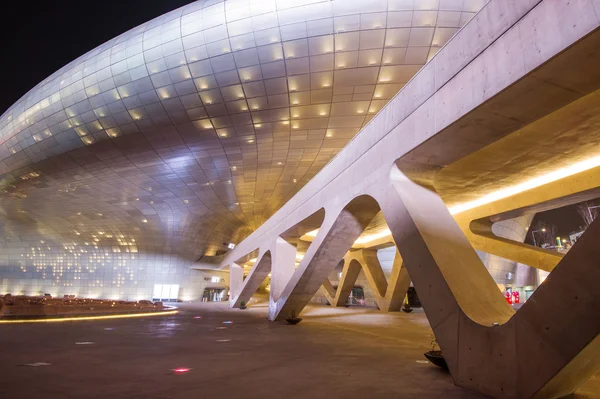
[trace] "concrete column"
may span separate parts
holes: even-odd
[[[401,307],[410,283],[410,279],[407,271],[397,250],[392,269],[389,285],[378,259],[376,249],[363,249],[361,250],[349,251],[344,258],[344,268],[336,292],[328,279],[323,285],[324,294],[332,306],[344,306],[361,270],[364,271],[367,282],[373,291],[376,303],[381,311],[398,311]]]
[[[330,273],[336,266],[380,209],[373,197],[363,196],[354,199],[340,211],[336,212],[332,209],[327,211],[325,220],[317,235],[309,247],[303,259],[272,310],[269,315],[269,320],[277,320],[284,319],[294,314],[298,315],[327,279]]]
[[[380,298],[385,297],[388,287],[388,283],[380,264],[377,255],[377,249],[363,249],[361,253],[363,260],[362,265],[367,279],[375,294]]]
[[[349,296],[356,282],[358,277],[361,270],[361,264],[354,259],[349,259],[344,261],[344,265],[342,273],[342,276],[339,281],[332,306],[344,306],[347,302]]]
[[[233,301],[230,301],[230,307],[239,307],[241,302],[243,301],[247,303],[263,282],[271,270],[271,263],[272,255],[270,250],[267,250],[259,256],[254,266],[246,278],[241,286],[240,292],[237,296],[233,297]]]
[[[296,254],[296,247],[278,236],[275,243],[272,247],[272,259],[270,293],[270,308],[274,308],[276,303],[295,270]]]
[[[403,261],[398,250],[396,249],[393,266],[385,298],[385,307],[380,307],[381,310],[391,312],[400,310],[403,304],[403,302],[410,284],[410,277],[407,268],[403,265]]]
[[[240,293],[242,288],[243,282],[243,267],[242,267],[235,263],[230,264],[230,294],[229,298],[230,306],[233,306],[235,300]]]
[[[329,303],[332,307],[335,302],[336,291],[333,286],[333,285],[329,279],[327,279],[323,284],[321,288],[323,294]]]

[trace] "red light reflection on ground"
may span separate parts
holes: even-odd
[[[180,374],[189,372],[192,369],[188,368],[177,368],[172,370],[175,371],[173,372]]]

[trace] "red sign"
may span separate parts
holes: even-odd
[[[519,304],[520,302],[520,297],[518,292],[513,292],[512,294],[513,298],[513,302],[516,304]]]

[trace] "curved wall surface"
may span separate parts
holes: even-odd
[[[0,291],[33,294],[44,293],[137,298],[149,298],[155,284],[178,284],[181,300],[201,297],[204,278],[189,267],[204,254],[213,256],[251,232],[300,189],[381,109],[440,47],[486,3],[482,0],[297,0],[247,1],[200,1],[164,15],[123,34],[80,57],[40,83],[0,117],[0,230]]]

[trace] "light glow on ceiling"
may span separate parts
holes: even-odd
[[[559,180],[600,166],[600,156],[596,156],[550,172],[518,184],[499,190],[493,192],[478,199],[459,204],[448,209],[452,215],[453,215],[491,203]],[[391,236],[391,232],[388,227],[378,232],[360,237],[355,241],[353,245],[364,245],[376,240]],[[319,229],[315,229],[305,234],[305,236],[314,237],[318,234]]]
[[[459,204],[448,209],[452,215],[453,215],[509,197],[559,180],[588,170],[600,166],[600,156],[596,156],[547,173],[521,183],[498,190],[472,201]]]

